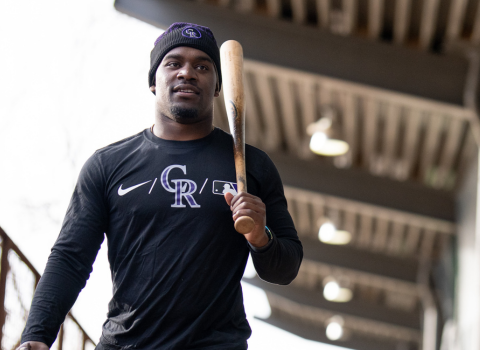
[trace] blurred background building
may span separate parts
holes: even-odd
[[[158,34],[174,22],[193,22],[211,27],[219,43],[231,39],[240,41],[244,47],[247,94],[246,142],[265,150],[274,161],[282,177],[290,209],[306,253],[298,278],[289,286],[277,286],[261,281],[249,265],[243,280],[247,310],[254,332],[251,349],[325,349],[328,344],[359,350],[480,350],[480,252],[478,147],[480,143],[478,112],[480,65],[480,0],[120,0],[103,2],[47,1],[2,1],[0,6],[2,62],[2,95],[9,98],[0,108],[0,155],[1,173],[0,224],[36,268],[42,270],[55,237],[77,174],[85,159],[96,149],[153,124],[153,98],[147,88],[148,55]],[[73,311],[94,341],[99,338],[88,316],[104,317],[109,296],[98,292],[110,277],[103,247],[93,274]],[[214,125],[229,131],[222,97],[216,100]],[[2,267],[0,282],[8,290],[16,285]],[[18,314],[7,307],[5,331]],[[2,349],[11,349],[14,340],[7,344],[2,338]],[[48,160],[47,152],[58,155]]]

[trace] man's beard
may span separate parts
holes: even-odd
[[[186,124],[190,122],[192,122],[196,120],[198,116],[198,110],[195,108],[184,108],[176,106],[172,106],[170,110],[171,113],[177,122]]]

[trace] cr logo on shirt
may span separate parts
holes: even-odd
[[[197,204],[192,194],[197,190],[197,185],[193,180],[187,179],[174,179],[170,180],[174,185],[173,187],[170,185],[168,177],[171,170],[175,168],[181,169],[186,176],[186,165],[171,165],[164,169],[161,175],[161,182],[163,187],[169,192],[175,193],[175,203],[170,207],[183,208],[187,206],[182,202],[184,197],[191,208],[200,208],[201,206]]]

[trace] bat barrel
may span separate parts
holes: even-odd
[[[245,104],[243,74],[243,50],[241,45],[237,41],[229,40],[222,44],[220,49],[224,99],[227,113],[230,130],[233,138],[234,148],[234,154],[237,182],[237,188],[239,192],[247,192],[245,157]],[[244,234],[252,231],[254,227],[254,220],[248,217],[239,217],[234,224],[237,231]]]

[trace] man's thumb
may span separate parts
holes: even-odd
[[[234,197],[232,193],[228,192],[224,195],[226,201],[229,206],[231,205],[231,202],[233,198]]]

